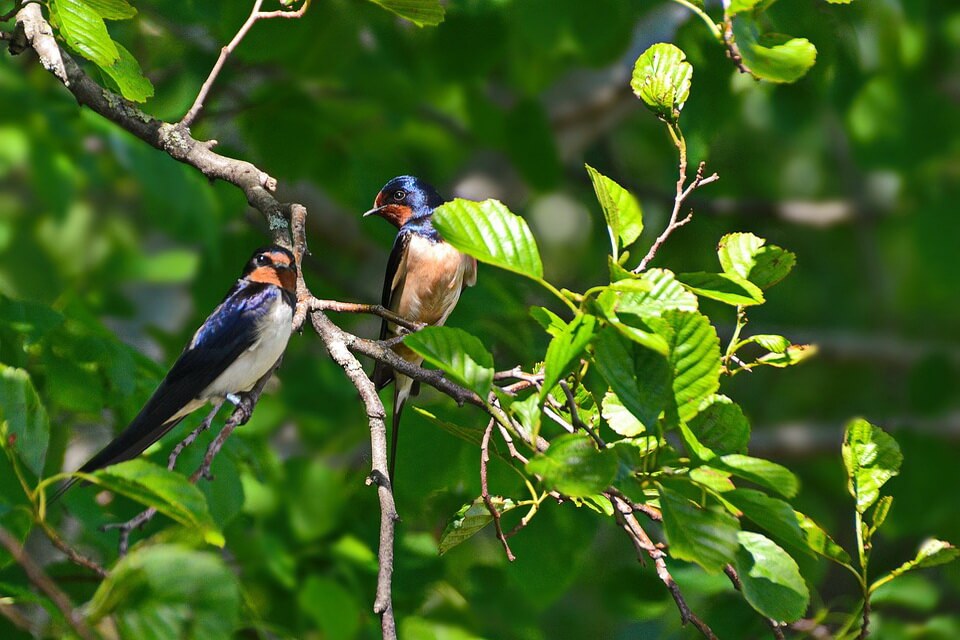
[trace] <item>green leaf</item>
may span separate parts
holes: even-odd
[[[664,269],[651,269],[642,275],[640,281],[649,283],[650,287],[649,291],[626,291],[605,293],[598,297],[598,302],[619,314],[632,314],[642,318],[657,317],[670,310],[687,311],[697,311],[698,303],[696,296],[684,288],[671,271]]]
[[[60,26],[58,30],[68,45],[84,57],[105,69],[120,59],[119,51],[107,31],[103,18],[90,6],[82,0],[50,0],[49,6]]]
[[[211,519],[206,501],[201,491],[179,474],[141,459],[134,459],[102,469],[90,475],[84,474],[84,478],[108,490],[128,497],[157,511],[186,526],[198,529],[208,543],[222,547],[225,540]]]
[[[803,513],[795,511],[797,522],[802,532],[805,544],[812,551],[839,564],[849,566],[851,562],[849,554],[841,547],[815,522]]]
[[[749,489],[740,488],[724,494],[724,499],[740,510],[745,517],[764,529],[783,543],[795,548],[810,551],[805,540],[804,534],[799,524],[793,508],[785,501],[771,497],[760,491]]]
[[[527,472],[541,476],[546,486],[571,497],[585,497],[602,492],[613,482],[617,469],[617,458],[615,453],[608,449],[598,450],[590,438],[580,434],[565,434],[554,439],[547,450],[531,459],[526,466]]]
[[[615,259],[619,256],[619,248],[625,248],[636,242],[643,230],[642,210],[639,203],[633,195],[613,180],[596,171],[592,166],[585,165],[593,185],[596,196],[603,210],[606,221],[611,242],[612,253]]]
[[[539,433],[542,416],[542,411],[538,394],[532,394],[522,401],[515,401],[510,406],[510,410],[519,420],[527,435],[531,441],[535,440]]]
[[[728,16],[731,16],[741,12],[747,11],[752,9],[763,0],[731,0],[726,12]]]
[[[478,446],[482,443],[482,439],[484,430],[481,428],[476,428],[466,427],[442,420],[433,414],[420,407],[414,406],[413,410],[435,425],[447,432],[472,444]]]
[[[24,370],[0,364],[0,434],[3,446],[11,448],[36,477],[42,476],[49,440],[50,428],[48,415],[35,389],[28,373]]]
[[[659,484],[660,503],[662,511],[664,532],[668,541],[670,555],[677,559],[695,562],[711,573],[716,573],[733,560],[738,550],[737,534],[739,529],[739,524],[736,518],[719,507],[702,507],[689,500],[681,494]]]
[[[737,276],[704,272],[678,274],[677,279],[698,295],[736,306],[748,306],[761,304],[765,301],[761,289],[749,281]]]
[[[464,505],[460,508],[449,522],[441,535],[439,543],[439,550],[440,556],[468,539],[492,522],[493,518],[482,497],[478,497],[472,502]],[[511,499],[492,495],[489,500],[500,515],[513,509],[518,505]]]
[[[783,368],[798,364],[816,355],[818,349],[816,345],[790,345],[784,352],[772,352],[764,355],[758,358],[757,362],[777,368]]]
[[[714,465],[725,469],[737,476],[748,480],[788,498],[794,497],[799,489],[799,482],[797,478],[790,470],[783,466],[767,460],[739,454],[730,454],[719,457],[719,465],[715,460]]]
[[[473,390],[482,398],[486,398],[492,384],[494,372],[492,355],[488,352],[479,339],[462,330],[449,327],[428,327],[406,336],[403,341],[405,345],[423,357],[425,361],[447,373],[457,382]]]
[[[775,245],[767,245],[765,240],[750,233],[732,233],[722,237],[718,246],[718,255],[722,268],[726,273],[749,281],[762,289],[767,289],[779,282],[788,275],[796,263],[796,255]]]
[[[539,398],[543,400],[566,373],[568,368],[580,355],[592,339],[596,331],[596,318],[591,315],[577,315],[562,332],[551,341],[546,352],[544,367],[544,379]]]
[[[663,336],[670,346],[669,362],[672,370],[672,387],[680,420],[687,422],[697,414],[702,403],[718,390],[721,365],[719,339],[708,318],[698,312],[678,311],[666,311],[653,325],[659,335]]]
[[[626,437],[634,437],[643,433],[646,431],[645,426],[623,405],[618,396],[613,393],[607,392],[604,397],[602,403],[602,415],[611,429],[620,435]]]
[[[600,332],[594,340],[594,365],[626,408],[648,429],[652,429],[671,397],[671,381],[670,364],[662,355],[632,342],[620,336],[616,330],[607,328]]]
[[[150,80],[145,77],[138,62],[128,50],[118,43],[114,43],[120,58],[112,65],[102,68],[117,85],[125,98],[137,102],[144,102],[154,95],[154,88]]]
[[[90,622],[94,624],[110,615],[115,622],[119,637],[143,640],[163,640],[171,638],[190,638],[194,640],[217,640],[232,637],[238,625],[241,599],[237,578],[218,555],[189,549],[181,546],[160,544],[136,549],[121,559],[98,588],[90,603]]]
[[[435,26],[444,21],[444,9],[439,0],[369,0],[420,27],[427,26]]]
[[[928,539],[922,544],[914,558],[893,570],[886,576],[878,580],[871,590],[884,583],[903,574],[916,569],[933,567],[951,562],[960,556],[960,549],[948,542],[936,539]]]
[[[530,308],[530,314],[538,324],[540,324],[549,335],[555,337],[564,331],[567,325],[559,316],[550,310],[544,307],[534,306]]]
[[[542,280],[543,268],[536,242],[525,220],[509,211],[507,207],[495,199],[476,202],[457,198],[436,208],[432,218],[433,224],[446,241],[462,252],[472,256],[479,260],[536,280]]]
[[[690,419],[687,426],[701,443],[720,455],[730,453],[745,453],[750,439],[750,425],[740,406],[724,395],[714,394],[704,399],[696,416]]]
[[[132,18],[137,14],[137,10],[125,0],[80,0],[91,8],[101,17],[106,20],[123,20]]]
[[[877,531],[882,526],[888,515],[893,502],[893,496],[882,496],[875,504],[867,519],[870,526],[870,531],[871,535]]]
[[[193,280],[200,265],[200,255],[193,251],[178,249],[174,249],[147,256],[143,256],[137,259],[131,269],[131,277],[148,283],[179,283]]]
[[[733,28],[735,41],[745,64],[753,75],[759,79],[777,83],[790,83],[802,78],[814,64],[817,56],[817,48],[807,39],[772,33],[759,35],[755,23],[746,16],[740,16],[733,19]]]
[[[636,61],[631,82],[634,93],[659,117],[675,124],[689,95],[693,70],[691,65],[687,62],[684,52],[674,45],[666,43],[651,45]]]
[[[767,617],[780,622],[793,622],[803,616],[809,603],[809,591],[800,573],[797,563],[783,549],[761,534],[741,530],[736,536],[740,544],[735,563],[745,599],[757,611]]]
[[[848,490],[855,499],[857,511],[862,514],[879,498],[881,487],[892,477],[898,475],[903,458],[899,446],[892,436],[863,419],[858,418],[851,421],[846,426],[842,450],[842,455],[848,478]]]
[[[790,341],[783,336],[771,334],[758,334],[750,337],[743,340],[737,345],[737,349],[748,344],[753,343],[757,344],[762,347],[775,354],[785,354],[791,345]]]

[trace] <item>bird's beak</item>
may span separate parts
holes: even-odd
[[[380,215],[384,207],[376,207],[369,210],[364,213],[361,217],[367,217],[371,215]]]

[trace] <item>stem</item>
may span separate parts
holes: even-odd
[[[535,278],[536,281],[562,301],[575,315],[579,310],[577,306],[565,296],[555,287],[544,279],[539,278]]]
[[[687,0],[672,0],[692,11],[704,21],[710,29],[715,38],[719,41],[723,41],[723,34],[718,26],[705,11],[695,5]]]
[[[725,352],[724,361],[724,366],[730,373],[730,363],[733,359],[735,353],[739,346],[739,341],[741,333],[747,323],[746,312],[744,306],[737,306],[736,311],[736,325],[732,336]]]

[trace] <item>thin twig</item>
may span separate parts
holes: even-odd
[[[84,640],[94,640],[95,635],[82,617],[75,609],[69,598],[43,571],[25,552],[21,544],[4,528],[0,526],[0,544],[5,547],[12,557],[23,569],[31,583],[48,596],[77,635]]]
[[[422,323],[412,322],[381,305],[345,302],[313,298],[307,302],[311,311],[330,311],[346,313],[364,313],[378,316],[413,332],[418,331],[426,326]]]
[[[180,125],[188,128],[193,124],[203,108],[205,102],[227,59],[246,36],[258,20],[278,17],[291,18],[300,18],[309,6],[309,0],[305,0],[300,9],[296,11],[286,11],[282,10],[267,12],[259,11],[264,0],[255,0],[251,13],[232,39],[226,46],[222,47],[218,58],[201,88],[193,104],[181,120]]]
[[[91,571],[103,579],[108,575],[106,570],[99,564],[93,560],[83,555],[77,551],[61,538],[57,531],[45,520],[36,519],[39,524],[48,538],[55,547],[65,554],[70,561]]]
[[[606,449],[606,444],[596,431],[583,422],[579,415],[575,396],[566,380],[560,380],[559,383],[566,397],[571,418],[574,427],[582,430],[588,434],[594,441],[599,449]]]
[[[632,506],[625,500],[614,494],[608,494],[613,504],[615,517],[633,543],[642,563],[644,555],[648,556],[653,560],[658,578],[664,583],[674,600],[680,614],[682,624],[691,623],[707,640],[717,640],[717,637],[709,626],[691,611],[680,590],[666,566],[665,559],[666,555],[664,551],[650,539],[633,514]]]
[[[489,450],[491,435],[496,421],[491,417],[484,432],[481,444],[480,479],[481,483],[481,496],[493,520],[496,530],[496,534],[502,545],[508,560],[512,562],[516,560],[502,529],[501,522],[501,515],[493,503],[489,492],[487,471],[490,459]]]
[[[194,485],[201,478],[213,480],[210,469],[214,459],[235,429],[248,421],[267,382],[282,361],[282,356],[274,365],[257,383],[250,392],[243,395],[240,404],[236,406],[221,430],[208,448],[201,464],[187,480]],[[155,508],[149,507],[129,520],[121,523],[109,523],[99,527],[104,531],[115,529],[119,530],[118,553],[121,557],[128,553],[130,535],[134,530],[138,530],[153,519],[158,512]],[[224,401],[219,401],[198,426],[175,447],[168,458],[168,469],[173,470],[180,455],[184,449],[195,441],[199,434],[208,428]]]
[[[684,202],[695,189],[720,179],[716,173],[706,177],[703,174],[705,163],[699,163],[695,179],[688,185],[686,184],[687,176],[687,153],[685,141],[678,127],[672,124],[668,124],[669,130],[679,151],[679,176],[676,185],[676,193],[670,218],[666,228],[658,237],[638,266],[633,270],[634,274],[643,272],[656,255],[660,248],[672,233],[689,222],[692,218],[692,212],[681,220],[680,215]]]

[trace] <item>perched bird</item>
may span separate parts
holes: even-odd
[[[377,195],[372,209],[363,216],[377,215],[387,220],[399,229],[386,269],[381,304],[411,322],[436,326],[443,325],[458,302],[462,289],[476,284],[477,260],[459,252],[441,238],[431,222],[434,209],[444,201],[432,186],[413,176],[400,176],[389,181]],[[372,378],[378,390],[395,380],[391,451],[389,474],[393,483],[400,417],[404,404],[410,395],[417,395],[419,388],[411,378],[395,372],[389,366],[377,362]],[[393,350],[404,360],[420,365],[422,358],[400,343]],[[380,334],[380,340],[402,333],[400,327],[384,319]]]
[[[257,250],[245,267],[242,276],[198,330],[146,404],[125,430],[78,470],[88,473],[137,456],[172,429],[189,414],[209,402],[229,401],[238,406],[243,400],[240,394],[250,391],[273,366],[284,352],[291,334],[296,295],[297,268],[292,253],[284,248],[274,245]],[[59,489],[51,500],[55,500],[76,482],[78,478],[72,478]]]

